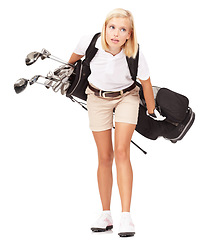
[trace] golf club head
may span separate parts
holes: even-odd
[[[60,89],[62,85],[62,82],[60,81],[56,82],[52,87],[52,88],[54,92],[58,92]]]
[[[52,88],[53,80],[47,79],[44,84],[47,89],[49,89],[51,86]]]
[[[28,80],[23,78],[21,78],[18,80],[17,81],[14,85],[14,89],[17,94],[21,93],[27,86],[28,82]]]
[[[27,66],[31,65],[37,61],[37,60],[42,54],[38,52],[32,52],[28,54],[25,60],[25,62]]]
[[[66,95],[68,89],[70,85],[70,84],[71,83],[67,82],[61,86],[61,93],[62,95]]]

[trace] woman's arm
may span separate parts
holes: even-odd
[[[73,64],[77,61],[81,59],[84,55],[80,55],[73,53],[70,58],[68,62],[68,63]]]
[[[155,103],[153,91],[150,79],[150,77],[146,80],[141,80],[139,79],[142,85],[144,96],[146,102],[147,108],[149,114],[153,114],[154,112],[155,107]]]

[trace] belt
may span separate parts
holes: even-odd
[[[103,97],[105,98],[109,98],[121,96],[127,92],[132,90],[136,87],[136,83],[134,82],[132,85],[125,89],[120,91],[106,91],[100,90],[95,88],[89,84],[89,88],[94,92],[95,96]]]

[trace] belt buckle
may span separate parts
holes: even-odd
[[[104,98],[113,98],[111,97],[106,97],[105,94],[111,93],[111,94],[116,92],[111,91],[107,91],[102,93],[102,91],[100,91],[100,96],[102,96]],[[119,95],[122,96],[123,94],[123,90],[121,90],[120,92],[119,90]]]
[[[101,96],[104,98],[113,98],[111,97],[106,97],[105,94],[112,93],[112,91],[106,91],[102,93],[101,91]]]

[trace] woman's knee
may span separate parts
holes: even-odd
[[[129,148],[122,146],[116,146],[115,149],[114,153],[116,164],[118,163],[122,163],[128,161],[129,161]]]
[[[113,151],[109,151],[111,152],[106,152],[98,153],[99,165],[106,167],[108,167],[112,166],[114,155]]]

